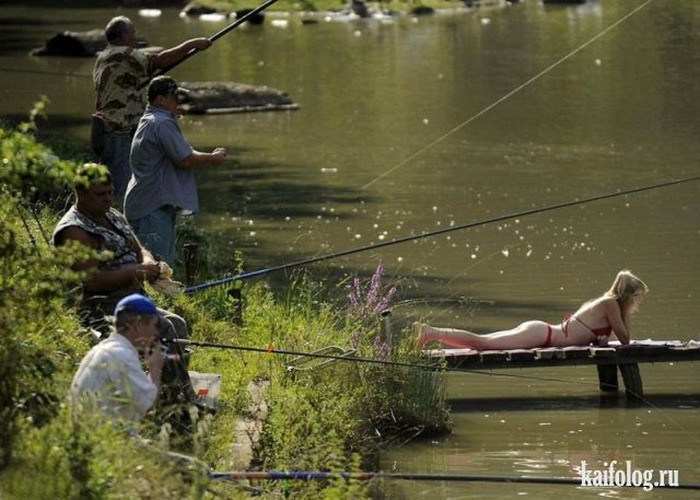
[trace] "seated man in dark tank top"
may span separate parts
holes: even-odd
[[[80,177],[85,183],[75,187],[76,201],[58,223],[53,233],[53,243],[57,246],[65,245],[72,240],[101,253],[112,252],[106,261],[94,259],[76,263],[73,270],[88,272],[82,287],[82,297],[79,308],[82,319],[87,327],[103,322],[104,316],[111,314],[119,300],[133,293],[145,294],[144,283],[154,281],[160,277],[160,265],[139,242],[123,215],[112,207],[113,193],[111,179],[103,166],[87,164],[81,168]],[[190,403],[195,399],[186,364],[186,359],[180,345],[168,343],[169,353],[180,355],[166,362],[163,372],[163,386],[161,394],[161,403],[171,404]],[[159,308],[159,334],[162,339],[188,338],[187,325],[184,318]],[[103,339],[107,332],[103,331]]]

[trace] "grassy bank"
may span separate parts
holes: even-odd
[[[91,254],[80,247],[52,248],[45,239],[69,202],[67,185],[75,180],[76,161],[59,160],[62,153],[37,142],[34,119],[16,128],[0,127],[0,152],[4,166],[0,173],[0,332],[0,417],[5,425],[0,430],[0,495],[4,498],[99,498],[117,496],[164,498],[201,498],[217,495],[234,498],[248,496],[251,486],[262,495],[368,497],[369,485],[344,481],[260,483],[246,486],[210,482],[198,467],[182,468],[163,455],[163,449],[190,453],[218,471],[231,470],[235,420],[243,415],[250,401],[247,388],[252,381],[267,380],[269,412],[254,459],[263,470],[373,470],[378,450],[396,440],[424,432],[445,432],[449,427],[442,376],[432,372],[379,364],[340,362],[309,370],[289,371],[283,363],[289,359],[270,352],[195,348],[189,369],[223,375],[223,385],[216,414],[196,416],[196,432],[186,439],[147,417],[142,434],[153,442],[149,447],[123,435],[97,418],[73,422],[65,400],[76,365],[91,345],[90,337],[79,323],[75,307],[81,276],[70,271],[71,264]],[[187,318],[192,340],[308,352],[332,345],[355,350],[358,357],[414,363],[418,360],[408,339],[388,346],[383,336],[379,312],[389,305],[396,291],[383,282],[380,265],[370,281],[356,280],[331,286],[299,273],[284,290],[274,293],[261,281],[243,288],[243,324],[233,324],[233,301],[223,288],[214,288],[189,296],[165,296],[152,292],[158,304]]]

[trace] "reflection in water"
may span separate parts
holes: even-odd
[[[231,267],[234,250],[243,250],[249,270],[525,210],[697,174],[700,67],[697,63],[700,4],[695,0],[652,3],[519,92],[443,140],[435,141],[589,40],[643,3],[638,0],[589,0],[580,6],[546,7],[538,0],[526,0],[510,6],[385,24],[372,21],[304,25],[291,15],[286,29],[251,28],[239,30],[181,66],[173,76],[181,81],[234,81],[285,89],[301,106],[297,112],[184,117],[183,132],[199,150],[226,144],[233,159],[226,167],[197,172],[203,211],[192,221],[204,228],[218,266]],[[420,319],[482,331],[498,330],[532,317],[555,322],[579,303],[603,292],[617,271],[629,267],[649,284],[652,292],[631,328],[636,338],[687,339],[697,336],[699,212],[697,184],[686,184],[490,225],[335,260],[312,268],[318,277],[333,281],[346,272],[372,273],[381,258],[403,301],[393,312],[398,326]],[[384,469],[514,475],[571,476],[581,461],[632,460],[640,467],[679,469],[681,482],[698,482],[699,447],[695,436],[700,382],[691,364],[641,366],[649,405],[628,409],[622,399],[599,399],[595,369],[552,369],[538,375],[570,383],[461,375],[448,380],[454,406],[454,433],[434,441],[417,441],[383,454]],[[87,146],[89,117],[94,105],[90,79],[66,74],[91,74],[93,59],[30,58],[25,54],[61,29],[82,31],[105,25],[115,9],[46,9],[2,7],[0,67],[46,72],[39,74],[0,71],[0,115],[23,117],[40,93],[50,96],[50,123]],[[632,497],[640,491],[614,490],[608,492],[539,485],[401,483],[396,486],[396,497],[487,498],[522,495],[543,498],[566,495]],[[207,35],[224,24],[183,21],[174,9],[164,9],[161,18],[138,19],[138,27],[155,45],[172,46],[183,39]],[[363,190],[369,181],[402,162],[401,167]],[[118,11],[137,18],[134,8]]]
[[[511,411],[522,411],[524,406],[530,411],[577,411],[599,409],[651,407],[657,409],[700,409],[700,394],[672,394],[646,395],[643,402],[640,402],[626,398],[621,392],[613,395],[601,393],[600,395],[572,396],[557,396],[529,398],[517,397],[479,398],[450,398],[450,407],[453,413],[483,412],[496,411],[506,412]]]
[[[630,408],[621,390],[617,396],[598,396],[596,370],[592,367],[514,370],[508,373],[547,377],[561,381],[505,378],[495,377],[485,384],[481,378],[470,374],[450,374],[450,400],[455,430],[448,436],[415,442],[401,448],[386,451],[382,462],[385,469],[440,472],[497,476],[578,477],[583,460],[591,468],[600,468],[614,460],[623,465],[629,460],[635,469],[679,469],[681,483],[698,483],[697,469],[692,463],[699,458],[697,447],[700,442],[694,430],[700,406],[700,386],[695,382],[696,372],[692,363],[682,364],[641,365],[646,383],[644,405]],[[472,498],[528,493],[540,499],[572,493],[572,487],[503,487],[470,484],[425,485],[425,493],[447,498]],[[626,490],[576,489],[576,496],[590,497],[605,496],[636,498],[642,491]],[[398,485],[397,497],[413,498],[414,489]],[[685,450],[680,457],[677,449]]]

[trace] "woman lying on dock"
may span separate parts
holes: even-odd
[[[414,323],[414,327],[417,331],[417,346],[422,349],[427,343],[438,342],[452,348],[468,348],[480,350],[526,349],[548,347],[583,346],[591,344],[606,345],[610,334],[614,332],[618,340],[623,344],[630,343],[630,333],[627,320],[629,316],[637,311],[648,289],[647,285],[629,271],[623,270],[618,273],[610,289],[601,296],[585,303],[573,314],[568,316],[558,325],[552,325],[540,320],[527,321],[512,329],[481,335],[464,330],[449,328],[440,328],[425,324]]]

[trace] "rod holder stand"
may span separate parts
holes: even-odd
[[[389,356],[391,359],[391,354],[394,348],[393,341],[393,335],[391,318],[392,312],[390,309],[386,309],[381,312],[381,319],[383,326],[384,339],[389,347]]]
[[[243,326],[243,310],[242,293],[240,288],[232,288],[227,292],[233,303],[232,320],[233,324],[237,326]]]
[[[186,279],[187,283],[195,283],[199,270],[199,255],[197,243],[188,242],[183,245],[183,253]]]

